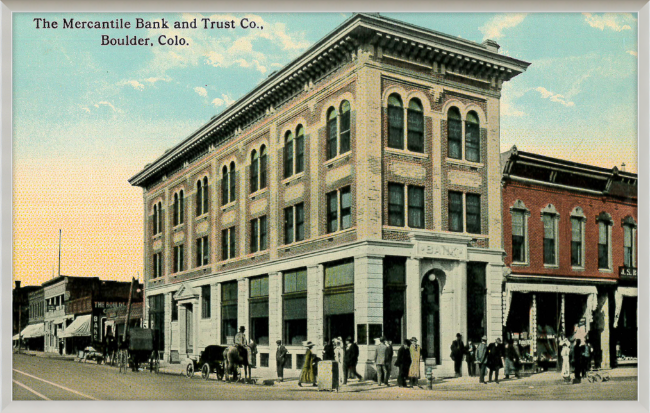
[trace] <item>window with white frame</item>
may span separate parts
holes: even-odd
[[[153,279],[158,278],[162,276],[162,264],[163,266],[162,257],[162,252],[157,252],[159,253],[154,253],[152,259],[152,277]]]
[[[401,98],[398,94],[394,93],[389,96],[387,103],[388,125],[388,147],[396,149],[404,150],[406,140],[406,149],[413,152],[424,153],[424,113],[422,104],[419,99],[413,98],[409,101],[407,110],[404,107]],[[404,122],[405,116],[406,114],[406,132]]]
[[[250,193],[253,193],[259,190],[266,188],[267,182],[267,163],[266,146],[262,145],[258,151],[254,149],[251,153],[250,178]]]
[[[528,262],[529,251],[528,234],[528,219],[530,215],[529,211],[521,200],[517,200],[510,209],[512,220],[512,262],[518,264],[527,264]]]
[[[179,272],[184,271],[185,267],[184,262],[184,244],[180,244],[173,247],[174,254],[173,259],[173,272],[175,273]]]
[[[155,204],[154,205],[153,210],[152,227],[153,231],[153,235],[156,235],[162,232],[162,217],[163,215],[162,204],[163,203],[159,202]]]
[[[636,267],[636,223],[633,217],[629,216],[624,219],[622,224],[624,233],[624,266],[630,268]]]
[[[571,214],[570,223],[571,221],[571,265],[575,268],[584,268],[585,264],[585,226],[586,218],[581,207],[575,207]]]
[[[388,225],[393,226],[404,227],[406,222],[409,228],[424,228],[425,224],[425,206],[424,187],[407,185],[396,183],[388,183],[388,190],[389,195],[388,204]],[[404,220],[407,213],[408,219]]]
[[[288,178],[295,174],[298,174],[304,171],[304,151],[305,133],[303,125],[298,125],[296,129],[295,139],[292,131],[288,131],[285,133],[284,156],[284,178]]]
[[[448,110],[447,117],[448,151],[447,157],[453,159],[464,160],[477,163],[481,161],[480,132],[480,123],[478,115],[475,111],[468,112],[464,123],[463,123],[460,111],[457,107],[452,107]]]
[[[601,212],[597,217],[596,221],[597,221],[599,235],[598,240],[598,266],[599,270],[612,270],[611,245],[611,232],[612,220],[611,215],[605,212]]]
[[[449,231],[458,232],[464,232],[477,234],[481,234],[481,199],[479,194],[465,193],[454,191],[448,191],[448,219]]]
[[[208,212],[209,206],[208,177],[205,177],[201,180],[197,181],[196,190],[197,188],[196,197],[196,216],[199,216]]]
[[[203,237],[197,238],[196,243],[196,267],[203,266],[209,264],[209,248],[208,235]]]
[[[448,150],[448,157],[454,159],[462,159],[462,118],[459,109],[455,107],[451,107],[448,111],[447,120]]]
[[[339,155],[350,151],[351,143],[351,136],[350,132],[351,128],[351,107],[349,101],[345,100],[341,102],[338,111],[335,107],[330,107],[327,112],[327,127],[326,156],[327,160],[331,159]]]
[[[236,235],[235,226],[222,230],[222,260],[232,259],[236,257]]]
[[[176,226],[184,223],[184,191],[180,190],[174,194],[173,215],[173,225]]]
[[[222,195],[222,205],[225,205],[236,200],[236,177],[235,164],[233,160],[228,168],[228,166],[223,166],[222,171],[222,185],[221,189]]]
[[[250,220],[250,252],[253,253],[266,250],[268,248],[267,243],[267,216],[261,216],[261,217]]]
[[[337,231],[346,229],[351,227],[351,210],[352,202],[351,187],[347,186],[328,193],[327,196],[327,233],[332,233]]]
[[[472,162],[480,162],[480,127],[478,115],[474,111],[470,111],[467,115],[465,125],[465,160]]]
[[[543,229],[543,262],[545,266],[558,266],[559,260],[558,223],[559,219],[559,215],[553,205],[550,204],[543,209],[541,214]]]
[[[284,213],[284,243],[287,244],[304,240],[304,203],[299,203],[295,205],[285,208]]]

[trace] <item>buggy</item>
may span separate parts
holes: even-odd
[[[191,378],[196,370],[200,369],[202,379],[207,380],[211,373],[216,373],[218,380],[222,380],[224,375],[225,368],[224,363],[224,351],[228,347],[216,345],[209,345],[201,352],[198,360],[192,358],[186,369],[186,377]]]
[[[118,356],[119,373],[126,372],[130,365],[134,371],[137,371],[139,364],[148,362],[150,372],[159,373],[160,360],[158,351],[156,349],[155,331],[151,329],[137,328],[131,328],[127,337],[127,342],[122,344]]]

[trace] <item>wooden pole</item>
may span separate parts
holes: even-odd
[[[132,278],[131,284],[130,287],[128,300],[127,307],[127,312],[125,318],[125,327],[123,335],[123,340],[121,341],[125,342],[127,333],[128,331],[131,306],[133,287],[136,278]]]
[[[60,278],[61,272],[61,228],[59,231],[59,247],[58,271],[58,275]]]

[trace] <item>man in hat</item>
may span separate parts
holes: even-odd
[[[410,347],[411,343],[405,338],[402,345],[398,350],[395,364],[399,369],[397,382],[400,387],[407,387],[407,382],[408,372],[410,368],[411,364]]]
[[[247,364],[250,364],[252,359],[252,353],[247,341],[245,333],[245,326],[240,326],[239,332],[235,335],[234,339],[234,343],[238,348],[246,350],[247,360]]]
[[[392,345],[392,341],[388,340],[385,341],[387,348],[387,358],[388,362],[387,367],[387,371],[388,379],[390,379],[392,367],[392,362],[394,353]]]
[[[276,343],[277,347],[276,354],[276,359],[277,375],[280,382],[284,381],[283,380],[283,373],[284,367],[288,354],[287,348],[283,345],[281,340],[277,340]]]
[[[419,388],[420,371],[421,351],[421,347],[419,346],[417,338],[413,337],[410,340],[411,344],[410,348],[411,364],[408,375],[409,379],[411,383],[411,387],[418,386]]]
[[[456,340],[452,342],[450,349],[451,349],[451,357],[454,362],[455,377],[462,377],[462,365],[463,357],[465,350],[464,344],[462,340],[462,336],[459,332],[456,336]]]
[[[356,370],[356,366],[358,361],[359,351],[358,345],[354,341],[350,335],[345,342],[347,343],[344,358],[344,379],[343,383],[347,385],[347,380],[349,375],[351,374],[358,378],[359,381],[362,381],[362,377]]]
[[[306,350],[304,362],[298,382],[298,386],[302,387],[302,383],[312,383],[314,387],[316,384],[314,369],[314,356],[312,352],[314,345],[310,340],[305,344]]]
[[[489,380],[491,383],[493,374],[494,373],[496,383],[499,384],[499,371],[504,365],[503,359],[504,357],[504,350],[503,345],[500,338],[496,338],[495,342],[490,344],[488,347],[488,366],[490,370],[489,375]]]
[[[385,339],[382,335],[382,337],[377,339],[379,342],[375,349],[375,362],[377,373],[377,380],[379,387],[383,382],[387,387],[388,385],[390,362],[392,361],[388,358],[388,348],[385,343]]]
[[[487,336],[483,336],[479,345],[476,351],[476,363],[479,364],[479,370],[480,378],[479,383],[486,384],[484,379],[485,377],[486,370],[488,358],[487,343]]]
[[[334,360],[335,358],[334,350],[334,346],[332,342],[327,338],[324,339],[323,356],[322,360]]]

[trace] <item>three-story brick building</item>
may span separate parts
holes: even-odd
[[[529,63],[499,54],[496,42],[475,43],[376,15],[356,14],[281,69],[130,179],[131,184],[144,188],[145,320],[162,333],[165,357],[197,355],[206,345],[230,343],[240,325],[257,342],[261,367],[275,365],[275,340],[283,340],[291,355],[290,368],[300,369],[306,339],[321,345],[325,338],[352,336],[360,346],[360,362],[364,375],[372,375],[373,339],[383,334],[396,345],[405,338],[418,337],[427,359],[445,374],[454,370],[448,349],[458,332],[475,340],[486,333],[491,339],[502,335],[502,284],[503,280],[499,103],[502,83],[523,72]]]

